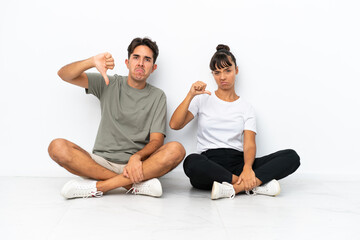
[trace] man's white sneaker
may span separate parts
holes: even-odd
[[[251,191],[255,194],[258,194],[271,196],[275,196],[279,195],[281,190],[279,182],[276,180],[274,179],[269,182],[261,186],[256,187]]]
[[[214,181],[212,188],[211,197],[213,200],[221,198],[231,198],[231,199],[235,197],[235,191],[233,187],[230,183],[224,182],[221,184],[218,182]]]
[[[79,198],[84,197],[82,198],[93,197],[101,197],[103,194],[103,192],[97,190],[96,185],[96,181],[92,180],[84,179],[76,179],[68,182],[64,185],[61,191],[61,195],[66,198],[68,199],[73,198]]]
[[[133,191],[131,193],[135,194],[146,195],[156,197],[160,197],[162,194],[162,187],[160,181],[156,178],[155,178],[142,182],[133,184],[132,188],[129,189],[127,193],[131,191]]]

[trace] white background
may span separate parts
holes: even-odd
[[[183,99],[192,83],[198,80],[207,82],[210,90],[217,89],[208,65],[218,43],[228,44],[237,59],[240,71],[237,80],[236,90],[239,95],[249,101],[256,108],[258,129],[257,142],[257,156],[265,155],[280,149],[293,148],[300,154],[302,164],[298,172],[321,174],[358,174],[360,166],[358,140],[360,129],[359,125],[360,35],[360,2],[353,0],[309,0],[197,1],[193,0],[169,1],[24,1],[0,1],[0,107],[0,176],[70,176],[67,172],[55,164],[48,156],[47,147],[51,140],[59,137],[69,139],[90,152],[93,146],[100,117],[99,101],[93,96],[86,95],[83,89],[62,82],[56,73],[64,65],[108,50],[115,58],[116,68],[108,74],[128,74],[124,62],[127,57],[127,46],[134,37],[149,36],[158,43],[160,50],[157,69],[151,76],[148,82],[166,91],[168,103],[168,120],[177,106]],[[168,130],[166,141],[179,140],[189,153],[195,151],[196,120],[181,131]]]

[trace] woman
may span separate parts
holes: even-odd
[[[219,44],[210,62],[210,69],[219,88],[213,94],[206,90],[206,84],[200,81],[194,83],[186,97],[174,112],[170,122],[170,127],[176,130],[181,129],[189,123],[194,117],[198,115],[197,149],[198,153],[187,156],[183,164],[185,173],[190,179],[192,186],[199,189],[212,190],[210,199],[217,199],[227,197],[232,198],[238,193],[243,192],[275,196],[280,193],[280,186],[277,180],[285,177],[294,172],[300,165],[300,158],[294,150],[284,150],[259,158],[255,158],[256,152],[255,136],[256,132],[256,123],[254,111],[250,104],[235,93],[235,80],[239,70],[234,56],[228,46]]]

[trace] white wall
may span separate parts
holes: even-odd
[[[218,43],[228,44],[237,58],[240,70],[236,91],[254,105],[258,116],[257,155],[261,156],[280,149],[291,148],[297,150],[303,162],[299,171],[305,173],[358,174],[360,150],[357,146],[360,127],[359,107],[360,53],[359,13],[360,3],[355,0],[308,0],[204,1],[187,0],[171,1],[47,1],[43,0],[33,1],[18,0],[14,1],[0,1],[0,56],[1,88],[0,101],[1,111],[0,124],[1,176],[70,176],[47,156],[47,146],[52,139],[59,137],[66,138],[91,151],[100,117],[99,104],[96,98],[84,94],[84,90],[61,81],[56,73],[61,66],[106,51],[112,53],[115,58],[116,68],[108,73],[128,74],[124,63],[127,46],[134,37],[149,36],[159,44],[158,70],[151,76],[149,82],[165,90],[168,100],[168,120],[176,107],[185,96],[192,82],[200,80],[208,83],[210,91],[216,89],[208,65]],[[195,150],[195,121],[181,131],[168,130],[167,141],[176,140],[182,142],[189,153]]]

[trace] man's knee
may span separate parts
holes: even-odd
[[[61,138],[52,140],[50,144],[49,143],[48,151],[49,155],[52,159],[60,164],[63,160],[64,162],[64,157],[66,156],[67,148],[69,147],[68,145],[68,141],[64,139],[59,139]]]
[[[181,143],[177,142],[173,141],[175,142],[170,142],[165,145],[168,152],[173,155],[181,159],[182,160],[185,156],[186,152],[185,149]]]
[[[164,145],[164,150],[166,154],[166,156],[164,159],[166,162],[171,161],[172,164],[176,164],[177,165],[184,159],[186,152],[183,146],[178,142],[170,142]]]

